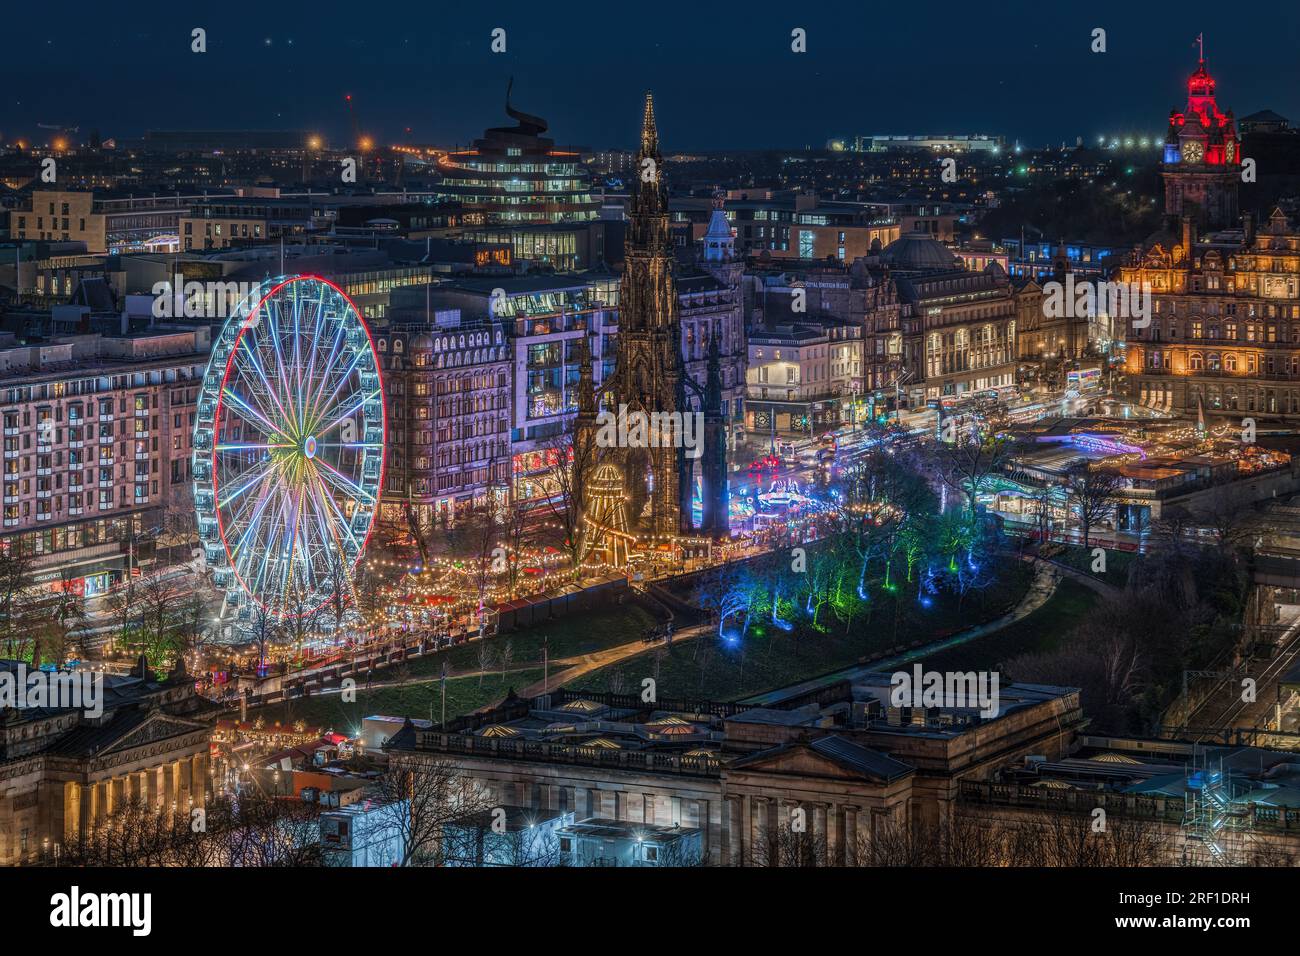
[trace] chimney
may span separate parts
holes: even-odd
[[[1244,237],[1244,242],[1246,246],[1250,246],[1253,242],[1255,237],[1255,227],[1254,214],[1251,212],[1245,212],[1242,217]]]
[[[1182,218],[1182,244],[1189,267],[1193,257],[1193,249],[1196,239],[1196,228],[1194,218],[1190,215],[1184,215]]]

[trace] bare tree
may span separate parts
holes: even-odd
[[[1211,530],[1217,547],[1231,549],[1242,543],[1254,530],[1257,523],[1253,511],[1236,497],[1230,485],[1217,485],[1204,495],[1201,502],[1193,510],[1192,515],[1197,525]]]
[[[521,552],[528,523],[529,511],[523,502],[513,501],[506,512],[503,528],[503,538],[507,551],[506,581],[508,598],[512,600],[517,596],[518,585],[522,574],[522,556]]]
[[[28,642],[22,622],[24,604],[31,595],[33,587],[31,559],[28,553],[13,540],[0,543],[0,628],[5,642],[6,656],[12,659],[17,658]]]
[[[1078,515],[1085,549],[1089,547],[1091,530],[1113,514],[1124,482],[1123,477],[1115,470],[1099,468],[1084,463],[1069,470],[1067,474],[1067,492],[1070,505]]]
[[[279,625],[281,634],[293,647],[296,655],[301,656],[305,644],[313,637],[318,635],[322,616],[326,611],[326,605],[319,602],[315,595],[308,593],[304,587],[291,586],[285,598],[282,608],[283,613]]]
[[[377,790],[387,818],[400,833],[404,847],[401,866],[439,865],[447,859],[448,830],[492,809],[492,802],[488,793],[479,782],[466,775],[456,765],[443,761],[429,761],[391,754],[388,767],[377,781]]]
[[[512,641],[507,640],[501,650],[499,655],[502,672],[502,683],[505,683],[508,669],[513,657],[514,650]]]
[[[623,670],[619,668],[612,668],[607,683],[608,690],[611,694],[620,695],[624,693],[627,685],[626,676]]]
[[[196,582],[196,586],[187,592],[179,599],[175,613],[175,624],[177,636],[180,640],[179,653],[198,655],[202,646],[219,633],[219,623],[211,617],[208,601],[201,584]]]
[[[479,668],[479,687],[481,688],[485,673],[492,667],[494,658],[492,647],[486,640],[480,638],[477,656]]]
[[[859,832],[854,842],[854,857],[857,865],[875,867],[958,866],[992,866],[1004,864],[1008,832],[997,820],[975,819],[955,812],[937,824],[927,825],[913,825],[893,820],[882,821],[874,826],[870,832]]]
[[[494,829],[493,812],[468,817],[446,829],[443,855],[446,862],[466,866],[551,867],[564,865],[564,859],[560,851],[558,838],[550,828],[515,824],[500,832]]]
[[[281,633],[281,623],[276,616],[264,607],[259,604],[252,609],[252,623],[251,634],[254,644],[258,647],[259,665],[265,665],[267,661],[268,646],[278,640]]]
[[[1168,864],[1173,841],[1172,833],[1162,822],[1114,813],[1098,819],[1094,814],[1056,810],[1024,816],[1008,829],[1007,858],[1016,865],[1060,867],[1146,867]]]
[[[138,612],[139,627],[135,635],[143,652],[155,668],[163,668],[181,648],[181,641],[177,634],[177,620],[181,591],[175,580],[159,571],[154,571],[140,579],[134,590],[133,602]]]
[[[484,636],[484,612],[489,584],[496,575],[506,573],[508,552],[498,544],[499,528],[495,512],[485,507],[473,516],[472,582],[477,595],[476,613],[480,638]]]
[[[1187,546],[1187,535],[1196,527],[1194,517],[1186,507],[1177,505],[1163,509],[1160,518],[1155,522],[1153,530],[1166,548],[1173,550],[1179,550]]]
[[[1168,864],[1173,841],[1171,832],[1162,821],[1111,813],[1100,826],[1095,815],[1062,809],[1028,810],[1009,820],[966,812],[961,809],[935,824],[915,825],[892,821],[875,827],[870,834],[860,833],[855,843],[857,865],[867,866],[948,867],[1035,866],[1074,867],[1144,867]]]
[[[951,489],[964,496],[971,514],[976,511],[976,497],[980,488],[988,477],[1002,468],[1010,453],[1010,441],[995,435],[982,435],[973,428],[961,432],[952,443],[941,443],[938,448],[935,463],[939,479]]]
[[[96,825],[62,849],[57,863],[74,866],[152,867],[200,866],[241,867],[285,866],[300,867],[320,865],[319,806],[309,802],[281,799],[253,788],[232,796],[210,799],[198,815],[186,809],[147,803],[137,798],[122,803]]]
[[[38,666],[44,658],[61,666],[75,648],[84,652],[84,630],[88,621],[84,595],[73,586],[71,574],[65,571],[61,578],[60,587],[33,608],[30,630],[34,644],[33,663]]]
[[[824,835],[816,833],[810,828],[799,830],[794,828],[791,820],[775,826],[764,826],[760,828],[753,842],[751,864],[761,866],[784,867],[824,867],[830,865],[830,857],[828,845]]]

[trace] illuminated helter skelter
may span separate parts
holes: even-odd
[[[341,592],[351,597],[354,568],[363,552],[375,518],[383,474],[386,421],[379,368],[368,329],[353,303],[335,285],[319,277],[299,276],[269,280],[231,316],[214,346],[200,396],[194,441],[195,502],[201,540],[216,585],[224,591],[246,627],[264,611],[279,621],[308,613]]]

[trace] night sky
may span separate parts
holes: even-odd
[[[352,92],[361,130],[384,140],[461,145],[502,122],[505,81],[513,74],[517,107],[546,117],[558,142],[596,147],[630,146],[637,129],[641,93],[654,88],[665,150],[815,146],[856,133],[989,132],[1036,145],[1107,133],[1162,135],[1170,106],[1182,106],[1185,76],[1195,67],[1195,34],[1205,32],[1207,61],[1219,84],[1219,104],[1241,116],[1268,107],[1300,123],[1300,4],[1289,2],[1209,3],[927,2],[636,2],[597,4],[544,0],[532,3],[398,2],[282,3],[229,0],[217,3],[69,2],[56,5],[10,2],[3,15],[6,57],[0,72],[0,137],[48,139],[37,123],[96,128],[105,136],[136,136],[148,128],[310,128],[341,144],[350,129],[343,96]],[[207,28],[208,53],[190,53],[190,30]],[[490,32],[497,26],[507,30],[507,53],[490,52]],[[1108,53],[1089,51],[1093,27],[1107,28]],[[808,31],[808,53],[790,52],[792,28]]]

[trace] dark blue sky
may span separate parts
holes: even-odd
[[[1209,66],[1219,82],[1220,105],[1242,115],[1267,107],[1300,121],[1300,3],[1120,2],[885,0],[725,3],[634,0],[604,4],[542,0],[532,3],[398,2],[264,2],[175,3],[70,0],[56,5],[10,2],[5,12],[6,58],[0,70],[0,133],[6,139],[40,134],[37,122],[99,128],[105,136],[137,134],[148,128],[311,128],[341,142],[348,130],[343,94],[352,92],[363,131],[395,141],[409,125],[417,142],[464,143],[501,121],[505,82],[513,73],[517,106],[548,118],[557,140],[599,147],[629,145],[636,133],[641,91],[654,88],[667,150],[819,146],[830,136],[880,132],[991,132],[1037,144],[1117,132],[1159,134],[1195,62],[1194,37],[1204,31]],[[190,29],[207,28],[208,53],[190,53]],[[1089,52],[1092,28],[1108,29],[1108,53]],[[507,53],[492,54],[489,35],[495,26],[507,30]],[[790,30],[807,29],[808,53],[790,52]],[[647,21],[644,10],[662,11],[662,19]]]

